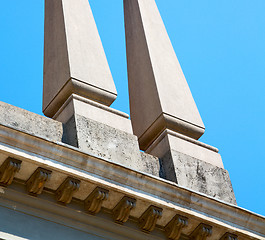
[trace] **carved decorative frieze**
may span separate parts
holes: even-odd
[[[121,199],[121,200],[116,206],[113,210],[113,215],[115,222],[122,224],[126,222],[128,220],[131,210],[136,207],[136,199],[135,199],[125,196],[125,197]]]
[[[167,237],[172,240],[177,240],[179,239],[181,235],[182,229],[188,225],[188,218],[184,217],[185,216],[176,215],[166,226],[165,228],[165,232]]]
[[[73,177],[67,177],[64,181],[59,187],[56,192],[56,197],[57,201],[62,203],[67,204],[71,202],[72,198],[74,193],[79,190],[80,186],[80,180],[72,178]]]
[[[199,224],[197,228],[191,233],[190,238],[192,240],[205,240],[212,235],[212,227],[209,225],[201,223],[202,224]]]
[[[85,210],[89,213],[94,215],[94,214],[98,213],[101,209],[101,208],[103,201],[108,199],[108,197],[109,191],[105,189],[98,187],[96,187],[93,191],[86,199],[84,204]]]
[[[28,192],[33,195],[38,195],[42,193],[44,186],[47,180],[49,179],[52,172],[52,171],[38,167],[35,171],[27,181],[26,183],[26,187]]]
[[[139,224],[141,229],[146,232],[150,232],[154,230],[157,220],[161,218],[162,217],[162,213],[163,209],[160,208],[155,206],[150,206],[142,215],[139,220]]]
[[[0,168],[0,185],[6,187],[11,184],[14,178],[15,174],[16,173],[20,170],[21,164],[22,161],[9,157],[3,162],[3,163]]]
[[[225,233],[220,239],[221,240],[238,240],[238,236],[234,234],[229,233]]]

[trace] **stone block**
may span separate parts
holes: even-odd
[[[161,166],[161,163],[159,158],[149,154],[142,152],[140,152],[141,154],[143,165],[144,169],[143,167],[142,172],[144,172],[150,174],[154,176],[161,177],[163,178],[164,175],[163,170]]]
[[[207,195],[224,201],[229,203],[236,204],[235,196],[233,190],[231,182],[228,171],[224,169],[182,153],[174,150],[170,150],[164,156],[161,160],[164,170],[165,175],[164,177],[169,180],[178,183],[179,185]]]
[[[0,101],[0,125],[2,125],[22,132],[49,140],[49,141],[60,142],[62,141],[63,131],[63,125],[62,123],[31,112],[25,110]]]
[[[146,163],[142,159],[139,148],[138,144],[137,137],[132,134],[128,133],[82,116],[76,114],[64,125],[65,133],[64,138],[64,142],[74,146],[85,152],[95,156],[101,158],[117,163],[136,170],[145,172],[147,169]]]
[[[224,167],[221,156],[218,149],[214,147],[207,144],[203,143],[170,130],[166,129],[161,135],[157,137],[157,138],[152,144],[146,151],[146,152],[158,157],[161,158],[170,150],[168,149],[173,149],[177,151],[187,155],[201,160],[222,168]]]
[[[235,196],[233,190],[228,172],[224,168],[221,156],[216,148],[188,137],[166,129],[152,144],[147,150],[152,155],[159,157],[160,161],[160,177],[177,183],[181,186],[191,189],[230,203],[236,204]]]
[[[102,123],[107,125],[132,134],[132,129],[131,122],[127,114],[99,103],[96,102],[77,95],[73,93],[54,116],[53,118],[60,122],[64,123],[68,122],[71,117],[75,114],[80,115],[85,117]]]

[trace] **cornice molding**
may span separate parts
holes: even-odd
[[[234,234],[229,233],[225,233],[221,238],[220,240],[238,240],[238,236]]]
[[[92,192],[87,198],[84,203],[85,211],[93,215],[99,213],[101,209],[103,201],[107,200],[108,198],[109,192],[110,191],[100,187],[96,187]]]
[[[212,226],[205,224],[202,223],[191,233],[190,238],[192,240],[205,240],[209,238],[207,237],[211,237],[212,233]]]
[[[39,169],[38,167],[27,181],[26,184],[26,188],[29,194],[35,195],[36,196],[42,193],[45,183],[48,181],[52,172],[52,171],[39,167]]]
[[[156,224],[158,219],[159,219],[162,217],[162,213],[163,209],[155,206],[150,206],[143,214],[140,218],[139,221],[140,228],[144,231],[148,233],[154,230]]]
[[[125,196],[125,197],[122,198],[113,210],[113,217],[115,221],[116,222],[122,224],[123,224],[128,221],[130,214],[131,210],[135,208],[136,206],[136,199]]]
[[[228,231],[244,237],[258,239],[264,239],[265,236],[264,229],[265,218],[237,206],[231,205],[185,188],[181,187],[174,183],[143,173],[128,168],[103,159],[97,158],[68,145],[58,142],[54,142],[17,131],[0,125],[0,153],[5,155],[22,161],[22,165],[26,168],[28,164],[47,169],[53,172],[53,175],[58,173],[78,179],[82,182],[86,182],[103,188],[111,192],[116,192],[124,196],[128,195],[140,202],[146,202],[150,205],[154,205],[163,208],[164,213],[162,218],[158,220],[158,225],[164,227],[171,221],[174,216],[169,215],[175,213],[187,217],[191,223],[197,221],[207,223],[218,229],[224,229],[223,234]],[[17,178],[28,178],[31,176],[23,176],[24,172],[20,171]],[[49,187],[56,190],[59,185],[53,186],[53,182],[49,180]],[[141,208],[141,204],[137,204],[137,209]]]
[[[56,197],[57,201],[62,203],[65,204],[69,204],[71,201],[74,193],[78,191],[80,187],[80,180],[74,178],[68,177],[67,177],[63,183],[60,186],[57,190],[56,193]]]
[[[9,157],[8,157],[1,166],[0,169],[0,186],[2,186],[6,187],[11,184],[14,178],[15,174],[19,171],[21,167],[21,163],[22,161]]]
[[[188,223],[188,218],[184,217],[185,216],[176,215],[167,225],[165,228],[165,233],[167,237],[171,240],[179,240],[182,233],[182,229],[186,227],[187,227]]]

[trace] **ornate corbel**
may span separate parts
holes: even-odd
[[[197,228],[191,233],[190,238],[190,239],[195,240],[205,240],[212,235],[212,227],[209,225],[201,223],[202,224],[199,224]]]
[[[105,189],[98,187],[96,187],[93,191],[86,199],[84,204],[85,210],[89,213],[94,215],[94,214],[98,213],[101,209],[101,208],[103,201],[108,199],[108,197],[109,191]]]
[[[113,210],[113,217],[115,221],[116,222],[122,224],[126,222],[128,220],[131,210],[136,207],[136,199],[135,199],[125,196],[125,197],[121,199],[121,200],[116,206]]]
[[[52,172],[52,171],[38,167],[35,171],[27,181],[26,184],[27,191],[31,194],[36,196],[42,193],[42,191],[44,187],[45,182],[49,179]]]
[[[3,163],[0,168],[0,185],[6,187],[11,184],[14,178],[15,173],[17,173],[20,169],[22,161],[9,157],[3,162]]]
[[[188,225],[188,218],[187,218],[183,216],[177,215],[166,225],[165,230],[165,232],[167,237],[172,240],[179,240],[179,239],[181,235],[182,229]]]
[[[234,234],[229,233],[225,233],[220,239],[221,240],[237,240],[238,238],[238,236]]]
[[[72,178],[73,177],[67,177],[64,181],[59,187],[56,191],[56,197],[57,201],[63,203],[63,204],[67,204],[71,202],[72,198],[74,193],[79,190],[80,184],[80,180]]]
[[[149,233],[150,232],[154,230],[157,220],[161,218],[162,217],[162,213],[163,209],[160,208],[155,206],[150,206],[142,215],[139,220],[139,224],[141,229],[144,231]]]

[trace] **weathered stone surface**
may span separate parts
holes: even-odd
[[[161,135],[157,137],[157,138],[150,146],[146,151],[148,153],[157,157],[162,158],[170,149],[174,149],[176,151],[200,160],[204,161],[221,168],[224,168],[221,156],[218,149],[214,147],[204,143],[185,136],[177,133],[171,130],[165,129]]]
[[[161,159],[165,174],[165,178],[171,181],[174,181],[180,185],[205,194],[227,202],[234,204],[236,204],[236,201],[228,171],[222,168],[213,165],[203,161],[184,154],[173,150],[171,150]]]
[[[142,170],[143,172],[159,177],[163,177],[163,168],[162,170],[159,158],[156,157],[152,155],[142,152],[140,152],[141,154],[143,165],[144,168]]]
[[[62,123],[56,121],[27,111],[2,102],[0,102],[0,124],[20,131],[25,133],[52,141],[61,142],[63,136],[63,142],[79,148],[79,149],[88,153],[123,165],[133,169],[176,182],[180,185],[203,193],[231,203],[236,203],[231,183],[228,172],[221,168],[205,162],[177,151],[168,152],[161,160],[153,156],[139,151],[137,138],[133,135],[78,115],[74,115],[63,128]]]
[[[28,134],[47,139],[51,141],[61,141],[63,134],[63,127],[62,123],[31,112],[25,110],[0,101],[0,125],[1,125],[15,129]]]
[[[131,134],[119,130],[98,122],[79,115],[74,115],[65,125],[65,135],[64,142],[72,145],[77,147],[81,150],[98,157],[109,160],[113,162],[121,164],[127,167],[141,171],[146,171],[147,168],[146,164],[142,161],[138,144],[137,137]]]
[[[63,123],[67,123],[74,114],[80,115],[95,121],[99,122],[126,132],[132,134],[132,129],[131,122],[127,114],[96,102],[74,94],[72,94],[66,101],[60,109],[53,118],[54,119]]]
[[[121,238],[128,239],[156,239],[153,235],[160,231],[162,239],[166,239],[162,230],[176,214],[189,217],[189,225],[183,229],[183,233],[186,237],[202,222],[213,226],[213,236],[208,239],[220,239],[227,232],[236,233],[241,239],[263,239],[265,218],[236,206],[204,196],[184,187],[179,187],[175,184],[149,176],[101,159],[97,159],[66,145],[54,143],[17,131],[4,127],[0,125],[0,161],[2,162],[9,156],[14,156],[18,159],[23,159],[21,169],[16,176],[18,182],[6,189],[0,189],[0,197],[5,203],[9,202],[8,209],[13,209],[13,214],[23,212],[35,216],[39,219],[47,217],[50,222],[62,224],[63,217],[70,227],[80,229],[81,225],[86,232],[96,221],[102,225],[93,225],[97,228],[103,228],[107,225],[112,224],[110,230],[119,225],[113,223],[110,213],[123,196],[127,194],[137,200],[137,207],[130,212],[132,220],[140,218],[149,205],[163,207],[163,216],[157,222],[158,228],[148,236],[144,234],[139,237],[133,234],[138,231],[130,230],[131,222],[126,223],[126,227],[121,227],[127,235]],[[103,203],[104,210],[98,216],[91,219],[89,215],[85,216],[84,211],[74,206],[84,200],[97,185],[111,192],[109,199]],[[23,184],[38,166],[53,170],[50,181],[45,186],[49,192],[45,191],[38,199],[26,195]],[[56,204],[52,195],[63,181],[69,175],[73,177],[80,177],[82,183],[72,207],[66,207]],[[11,224],[21,226],[21,220],[12,219]],[[1,212],[1,227],[7,223]],[[107,213],[108,223],[101,217]],[[44,212],[42,216],[40,211]],[[106,238],[109,239],[109,233]],[[43,239],[47,238],[46,234]]]
[[[16,107],[0,101],[0,124],[28,134],[46,139],[50,141],[63,142],[79,148],[81,150],[93,155],[119,163],[131,168],[157,176],[161,176],[160,169],[159,159],[151,155],[140,152],[138,144],[137,137],[133,135],[98,122],[78,115],[73,116],[65,125],[59,122]]]

